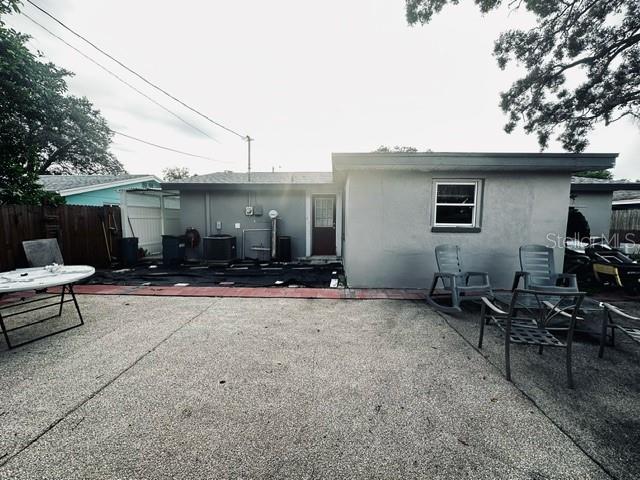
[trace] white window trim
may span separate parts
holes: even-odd
[[[479,202],[480,196],[481,180],[479,179],[472,180],[464,179],[450,179],[442,180],[434,179],[433,196],[433,221],[432,223],[434,227],[459,227],[474,228],[479,226],[479,213],[480,207]],[[453,203],[437,203],[438,185],[474,185],[474,195],[473,204]],[[469,206],[473,207],[472,216],[472,223],[437,223],[437,210],[438,206]]]

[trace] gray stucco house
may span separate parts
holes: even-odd
[[[239,230],[247,228],[269,228],[268,210],[279,211],[279,234],[292,236],[293,257],[334,254],[343,259],[348,284],[352,287],[426,288],[436,267],[434,249],[436,245],[450,243],[461,245],[467,269],[488,271],[495,287],[508,287],[518,266],[518,246],[529,243],[541,243],[557,248],[556,262],[561,266],[570,194],[572,172],[613,168],[617,154],[434,153],[336,153],[332,155],[333,172],[299,173],[253,173],[250,181],[245,173],[215,173],[162,184],[162,188],[180,191],[182,227],[196,227],[202,234],[229,233],[240,239]],[[253,207],[249,216],[246,207]]]
[[[268,233],[259,230],[271,229],[271,221],[268,214],[271,209],[278,212],[278,235],[291,237],[292,258],[316,255],[342,256],[342,187],[334,182],[332,172],[253,172],[250,179],[246,173],[221,172],[197,176],[162,184],[162,189],[179,190],[181,205],[181,223],[183,230],[190,227],[196,228],[202,236],[222,233],[236,236],[239,255],[242,247],[242,230],[247,231],[247,244],[268,244],[270,239]],[[312,214],[317,221],[312,225]],[[250,251],[245,251],[245,256],[249,256]]]

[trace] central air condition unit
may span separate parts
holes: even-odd
[[[237,258],[236,249],[236,237],[228,234],[220,234],[207,237],[204,238],[203,245],[203,256],[205,260],[224,261],[229,261]]]

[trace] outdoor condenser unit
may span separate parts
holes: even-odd
[[[228,234],[220,234],[207,237],[204,238],[203,243],[203,256],[205,260],[228,261],[237,258],[236,249],[236,237]]]

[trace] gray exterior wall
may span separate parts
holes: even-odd
[[[302,186],[278,185],[248,189],[244,186],[236,188],[212,188],[200,190],[183,190],[180,195],[181,209],[181,222],[183,229],[194,227],[204,236],[219,233],[235,235],[239,257],[242,252],[242,229],[272,228],[268,212],[273,209],[278,210],[278,234],[292,237],[292,258],[305,256],[307,249],[307,215],[309,215],[308,195],[315,193],[338,193],[339,189],[333,185]],[[267,232],[254,232],[247,240],[247,251],[245,256],[258,256],[248,252],[250,244],[269,246],[269,236]],[[263,210],[262,216],[245,216],[245,206],[261,205]],[[196,257],[202,255],[202,245],[194,253]],[[221,230],[216,230],[216,222],[221,222]],[[263,253],[261,258],[268,258],[268,253]],[[236,223],[240,223],[240,228],[235,228]]]
[[[574,199],[573,203],[585,217],[589,224],[592,236],[609,236],[612,213],[612,192],[577,192],[573,194]]]
[[[465,270],[488,271],[495,287],[511,287],[514,271],[519,270],[518,247],[523,244],[536,243],[557,247],[556,236],[565,236],[569,201],[570,177],[569,173],[524,173],[424,172],[393,170],[377,171],[356,171],[348,171],[345,183],[345,239],[343,250],[348,285],[354,287],[428,288],[436,267],[434,248],[440,244],[457,244],[461,247]],[[433,178],[444,179],[484,179],[480,233],[432,233]],[[561,270],[564,250],[556,248],[556,269]]]

